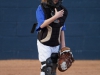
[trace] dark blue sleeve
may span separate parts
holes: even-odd
[[[42,9],[41,5],[39,5],[36,11],[36,17],[38,25],[37,25],[36,30],[37,32],[40,28],[40,27],[44,21],[45,20],[44,13]]]

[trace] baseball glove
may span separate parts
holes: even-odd
[[[58,70],[62,72],[66,71],[67,69],[71,67],[71,66],[74,61],[74,59],[71,51],[69,47],[66,47],[62,48],[59,52],[58,65]]]

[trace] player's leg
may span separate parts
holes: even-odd
[[[42,62],[41,61],[42,65],[44,65],[42,68],[41,71],[46,73],[44,74],[47,75],[56,75],[57,62],[58,57],[58,53],[53,53],[52,52],[51,57],[49,57],[46,61]],[[43,64],[47,64],[45,65]]]
[[[39,59],[41,63],[41,74],[39,75],[56,75],[57,62],[58,54],[59,46],[53,47],[46,46],[42,44],[38,41],[37,40],[38,51],[39,55]]]
[[[52,57],[53,64],[52,71],[52,75],[56,75],[57,64],[58,56],[59,49],[59,45],[51,48],[52,52],[51,59]]]
[[[46,67],[44,66],[49,65],[45,63],[47,59],[51,56],[51,51],[50,47],[42,44],[38,41],[37,42],[38,51],[39,55],[38,53],[39,57],[39,61],[41,62],[41,71],[40,75],[47,75],[45,73],[43,70],[47,71],[49,72],[45,72],[48,73],[51,73],[50,70],[51,72],[50,67]],[[46,70],[46,69],[47,69],[48,70]]]

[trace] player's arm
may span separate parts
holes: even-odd
[[[66,47],[65,42],[65,36],[64,31],[61,31],[61,48]]]
[[[47,26],[51,23],[58,18],[63,16],[64,12],[64,10],[57,11],[56,7],[55,10],[55,15],[48,19],[46,19],[40,27],[41,28],[43,28]]]

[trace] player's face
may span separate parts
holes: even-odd
[[[54,4],[58,3],[59,0],[53,0]]]

